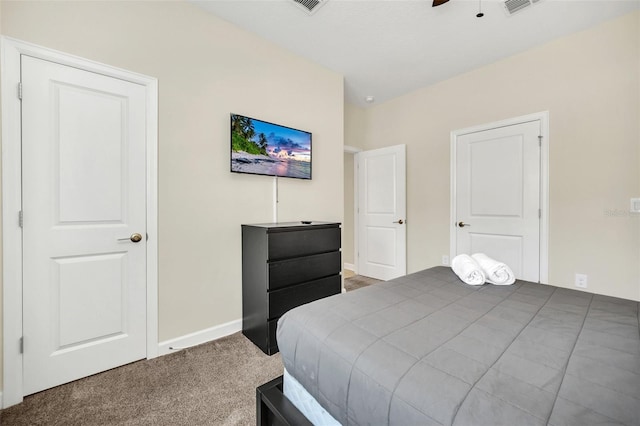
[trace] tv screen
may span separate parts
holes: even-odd
[[[311,153],[312,133],[287,127],[236,114],[231,114],[231,172],[305,179],[311,179]]]

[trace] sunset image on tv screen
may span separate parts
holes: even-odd
[[[306,179],[311,179],[311,133],[239,115],[231,114],[231,171],[235,172]]]

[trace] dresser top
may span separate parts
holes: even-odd
[[[305,221],[304,224],[301,220],[297,222],[286,222],[270,223],[248,224],[244,224],[241,226],[247,226],[263,228],[283,228],[302,227],[325,226],[331,225],[338,226],[342,225],[338,222],[314,221]]]

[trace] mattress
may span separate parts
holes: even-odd
[[[384,424],[410,425],[573,425],[606,424],[640,425],[640,359],[639,302],[631,301],[521,281],[509,286],[466,286],[446,267],[436,267],[355,291],[322,299],[289,311],[278,321],[277,338],[285,369],[332,417],[343,425]]]
[[[306,390],[299,382],[288,373],[285,368],[283,376],[283,393],[287,398],[312,424],[326,426],[341,426]]]

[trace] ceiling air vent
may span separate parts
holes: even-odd
[[[513,14],[519,11],[532,5],[532,1],[530,0],[506,0],[504,3],[506,10],[509,14]],[[534,0],[535,3],[539,0]]]
[[[327,2],[327,0],[293,0],[293,2],[297,4],[300,8],[304,10],[310,15],[316,12],[323,4]]]

